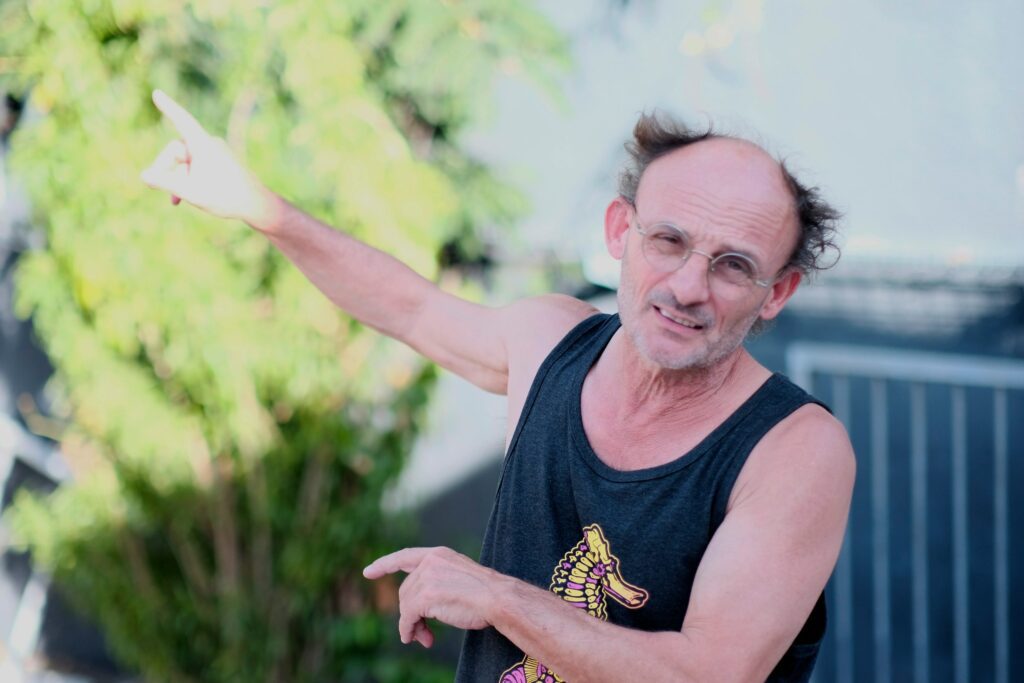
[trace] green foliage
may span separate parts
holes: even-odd
[[[176,207],[142,185],[137,176],[170,136],[148,96],[158,86],[189,107],[210,130],[219,132],[263,181],[302,207],[403,259],[426,276],[435,275],[438,244],[488,223],[509,224],[523,209],[523,199],[460,148],[458,133],[487,112],[487,93],[496,74],[521,72],[550,87],[565,58],[560,40],[533,9],[501,0],[293,2],[130,0],[8,0],[0,5],[0,88],[29,94],[37,115],[21,127],[12,142],[12,166],[28,189],[48,247],[22,257],[17,274],[16,308],[33,323],[56,369],[52,390],[55,411],[67,422],[61,445],[80,477],[45,500],[21,496],[10,518],[20,538],[81,606],[98,616],[118,654],[152,681],[444,680],[446,673],[381,655],[381,643],[395,638],[379,608],[392,597],[361,579],[360,568],[393,542],[380,509],[381,494],[399,472],[429,395],[434,373],[404,347],[382,341],[339,312],[259,234]]]

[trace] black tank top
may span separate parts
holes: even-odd
[[[802,405],[817,401],[781,375],[773,375],[737,410],[691,451],[668,463],[641,470],[619,471],[599,460],[584,434],[580,404],[584,378],[620,325],[618,315],[597,314],[580,323],[555,347],[538,370],[508,450],[481,553],[481,564],[558,594],[572,605],[618,625],[652,631],[681,629],[696,570],[709,541],[724,517],[731,489],[750,451],[771,428]],[[466,633],[456,680],[463,683],[519,683],[563,680],[517,647],[493,628]],[[825,602],[822,594],[797,639],[767,680],[773,682],[808,681],[825,628]]]

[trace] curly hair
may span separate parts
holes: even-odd
[[[800,231],[798,242],[786,265],[796,269],[806,276],[831,268],[838,260],[840,251],[836,242],[838,222],[843,215],[823,199],[818,188],[802,184],[782,161],[777,161],[784,180],[793,200]],[[711,124],[703,129],[692,128],[677,120],[664,115],[643,113],[633,129],[633,139],[624,145],[630,159],[619,177],[619,195],[634,204],[642,174],[653,161],[673,151],[705,140],[718,138],[740,139],[715,132]]]

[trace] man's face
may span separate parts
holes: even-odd
[[[641,355],[660,368],[676,370],[711,368],[733,354],[758,318],[773,318],[795,288],[800,276],[792,272],[775,281],[796,244],[797,229],[792,200],[776,162],[753,145],[726,139],[712,139],[678,150],[653,162],[643,174],[634,209],[622,200],[619,209],[609,208],[609,249],[623,260],[618,298],[622,326]],[[638,222],[644,226],[666,221],[687,232],[695,249],[714,256],[730,251],[747,255],[757,266],[759,278],[774,283],[770,286],[722,287],[716,278],[709,278],[709,259],[695,252],[679,269],[667,273],[652,267],[643,254],[641,234],[635,229]]]

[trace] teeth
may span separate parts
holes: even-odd
[[[664,311],[659,309],[659,311],[663,316],[672,321],[678,324],[685,326],[689,328],[696,329],[698,326],[688,321],[676,318],[668,314]]]

